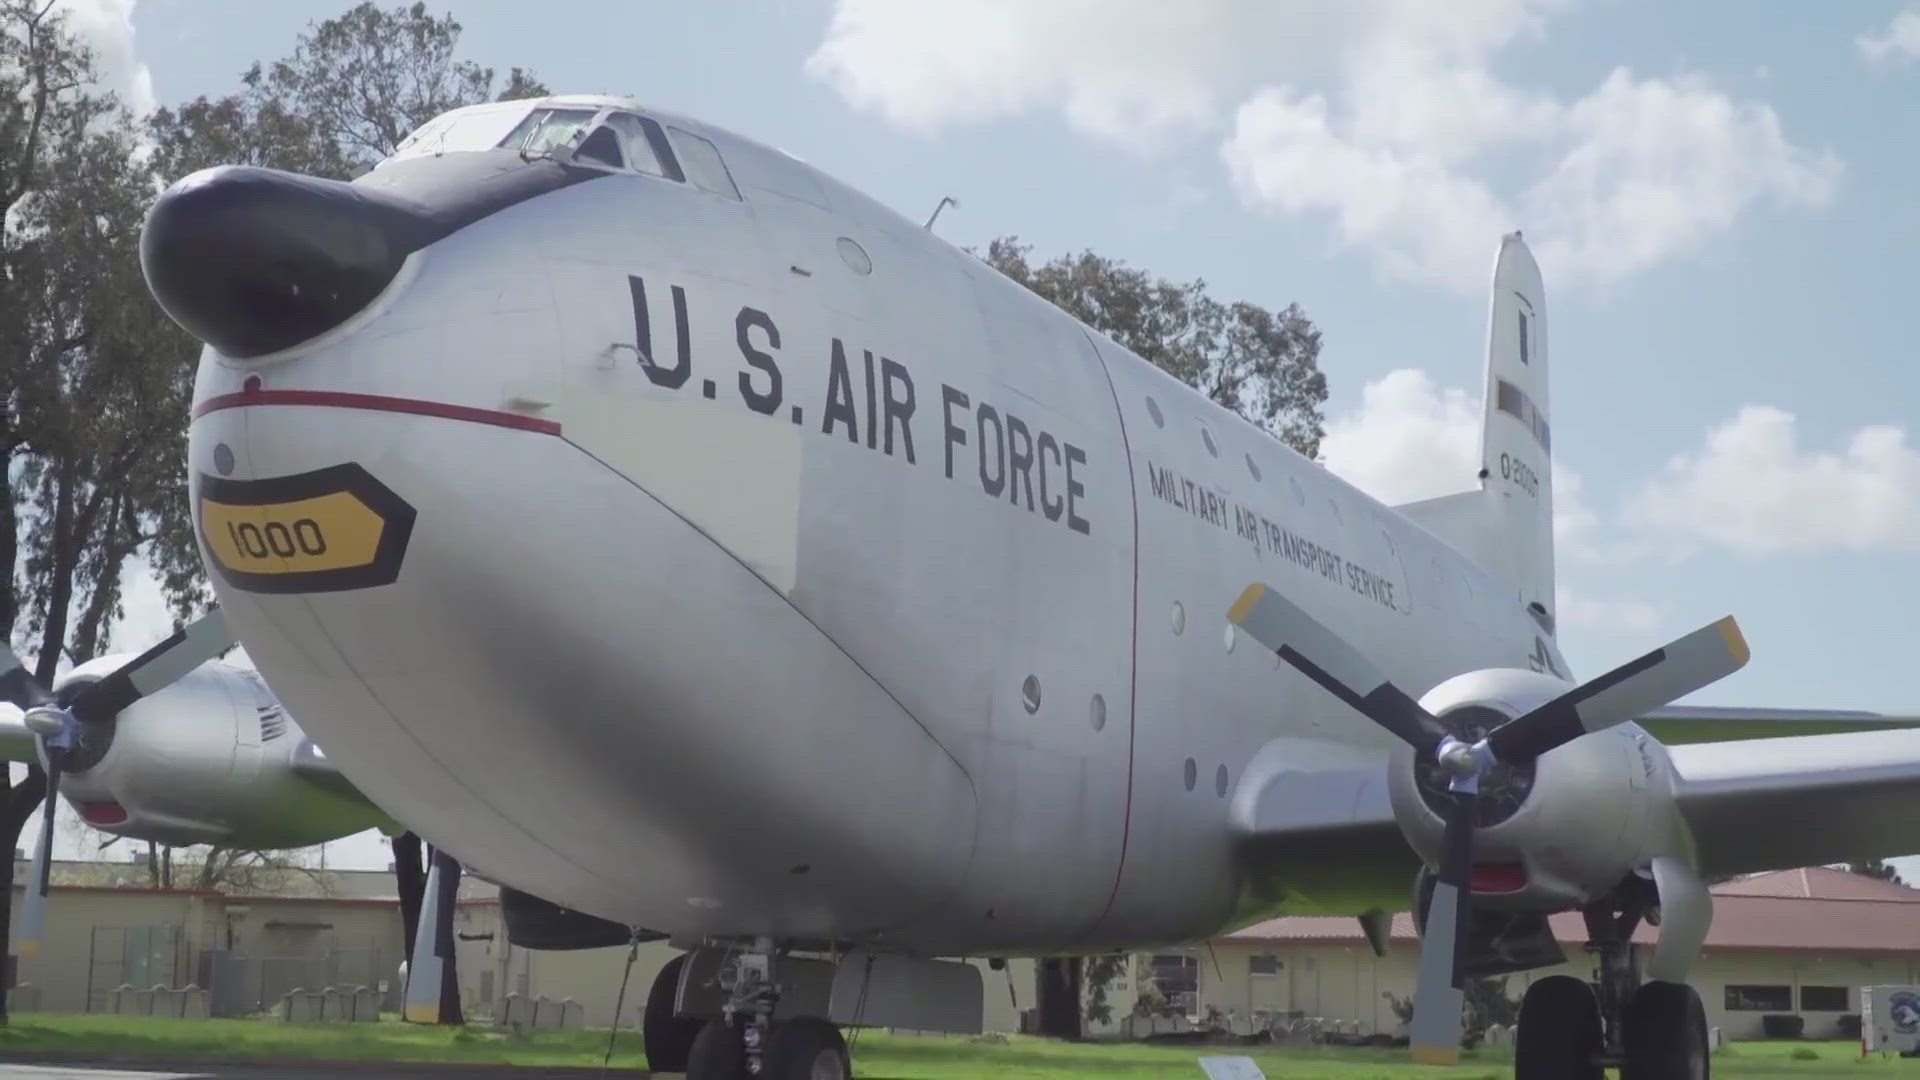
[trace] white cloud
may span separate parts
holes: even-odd
[[[994,0],[961,6],[924,0],[837,0],[825,38],[805,66],[854,104],[918,132],[1045,108],[1058,108],[1076,130],[1146,151],[1184,134],[1225,138],[1219,151],[1238,193],[1256,208],[1326,219],[1338,244],[1364,251],[1391,277],[1482,290],[1488,252],[1499,234],[1522,226],[1553,279],[1565,285],[1604,285],[1660,263],[1694,253],[1760,203],[1817,204],[1830,198],[1842,169],[1837,157],[1790,144],[1766,103],[1737,101],[1696,76],[1642,80],[1619,68],[1583,97],[1507,83],[1493,73],[1497,55],[1540,38],[1548,19],[1572,0],[1467,0],[1445,5],[1409,0],[1261,4],[1208,0],[1171,5],[1140,0]]]
[[[1866,425],[1854,431],[1843,449],[1832,451],[1800,447],[1794,415],[1769,406],[1748,405],[1731,420],[1710,427],[1702,448],[1673,456],[1659,477],[1645,485],[1626,505],[1625,521],[1673,540],[1676,554],[1686,554],[1707,545],[1746,555],[1806,554],[1823,551],[1886,552],[1920,550],[1920,451],[1907,444],[1905,428],[1893,425]]]
[[[1885,28],[1879,31],[1863,33],[1856,38],[1855,43],[1862,56],[1870,62],[1881,63],[1889,60],[1910,58],[1920,54],[1920,3],[1901,9]]]
[[[1263,63],[1308,64],[1320,53],[1317,40],[1349,34],[1362,21],[1339,4],[1310,4],[1293,12],[1220,0],[1175,4],[1097,0],[980,0],[962,5],[934,0],[837,0],[824,40],[805,63],[806,73],[825,80],[857,107],[875,110],[902,128],[929,134],[950,123],[976,122],[1056,104],[1078,130],[1118,140],[1151,142],[1186,129],[1215,127],[1231,99],[1252,86]]]
[[[151,72],[146,64],[138,59],[135,48],[132,14],[136,0],[61,0],[59,10],[65,13],[70,28],[85,41],[93,53],[97,77],[101,86],[117,94],[122,104],[136,115],[144,115],[157,105]]]
[[[1398,369],[1364,385],[1357,409],[1328,419],[1320,449],[1329,469],[1385,503],[1396,504],[1472,489],[1479,468],[1478,443],[1482,413],[1479,401],[1458,388],[1438,388],[1426,372],[1415,369]]]

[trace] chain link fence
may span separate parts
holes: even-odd
[[[385,1007],[398,1007],[396,983],[401,956],[371,938],[359,941],[319,938],[303,949],[276,942],[266,950],[195,949],[178,924],[123,927],[95,927],[91,930],[86,991],[86,1010],[93,1013],[114,1012],[122,988],[144,991],[157,987],[176,990],[191,986],[209,992],[211,1015],[225,1017],[255,1016],[273,1012],[289,992],[299,990],[318,992],[330,987],[344,992],[364,987],[375,991]]]

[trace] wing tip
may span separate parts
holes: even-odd
[[[1251,615],[1252,611],[1268,591],[1264,584],[1256,582],[1247,586],[1228,610],[1228,621],[1236,625],[1241,625]]]

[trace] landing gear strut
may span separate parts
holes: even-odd
[[[1599,960],[1594,985],[1564,975],[1540,979],[1530,986],[1522,1002],[1515,1048],[1515,1080],[1602,1080],[1605,1067],[1618,1067],[1621,1080],[1710,1080],[1710,1060],[1704,1009],[1695,990],[1681,982],[1653,981],[1643,984],[1631,937],[1643,918],[1658,923],[1658,898],[1651,882],[1635,876],[1608,900],[1583,911],[1589,938],[1586,950]]]
[[[776,1016],[782,990],[775,977],[779,959],[770,940],[760,939],[750,949],[734,954],[720,970],[719,981],[728,998],[721,1015],[700,1023],[685,1052],[684,1065],[687,1080],[852,1080],[847,1049],[839,1030],[825,1019],[808,1015]],[[673,1029],[675,1036],[687,1031],[686,1026]],[[669,1041],[663,1024],[663,1049]],[[655,1004],[650,996],[649,1019]],[[689,1024],[684,1017],[673,1022]]]

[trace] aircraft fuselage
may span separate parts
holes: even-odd
[[[190,441],[196,512],[218,595],[251,655],[289,709],[370,799],[478,873],[600,917],[670,933],[872,941],[941,954],[1102,949],[1191,940],[1259,915],[1226,827],[1243,765],[1277,739],[1307,768],[1387,761],[1388,737],[1228,626],[1225,611],[1248,582],[1265,581],[1379,661],[1394,681],[1415,694],[1463,670],[1559,663],[1511,591],[1430,533],[940,239],[805,164],[710,126],[634,109],[717,146],[741,198],[631,172],[571,184],[490,214],[423,249],[363,314],[310,342],[248,361],[206,352]]]

